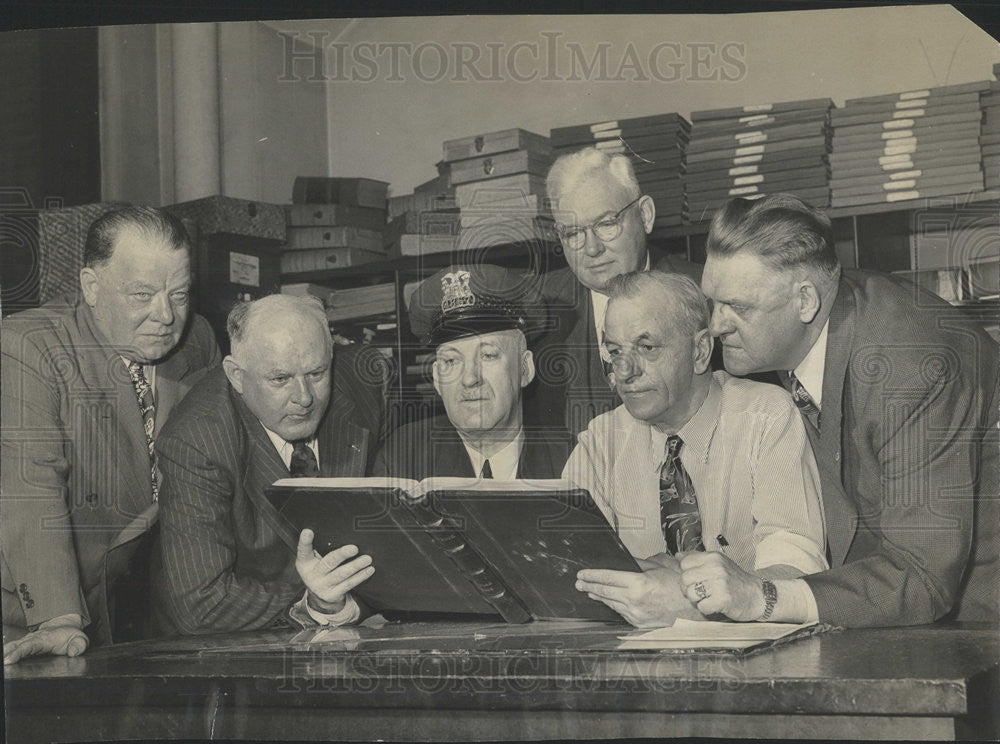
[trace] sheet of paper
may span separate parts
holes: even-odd
[[[672,626],[654,629],[649,631],[618,637],[623,641],[619,649],[674,649],[707,648],[741,649],[767,641],[772,641],[812,626],[816,623],[796,624],[774,623],[742,623],[678,620]]]

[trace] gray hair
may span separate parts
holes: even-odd
[[[145,236],[161,238],[175,250],[185,250],[190,254],[191,248],[189,235],[181,220],[174,215],[162,209],[146,206],[130,206],[109,211],[92,222],[88,229],[83,254],[83,266],[90,268],[104,265],[110,260],[118,237],[123,230],[134,229],[141,231]]]
[[[282,294],[274,294],[249,302],[243,302],[234,306],[227,318],[227,331],[235,357],[238,347],[248,337],[250,328],[255,317],[263,313],[284,312],[293,312],[319,323],[328,330],[329,325],[322,301],[311,295],[301,296]],[[332,353],[333,345],[333,338],[328,332],[327,337],[328,350]]]
[[[680,327],[691,339],[700,331],[709,327],[710,315],[708,300],[694,281],[685,275],[652,270],[632,272],[617,276],[610,280],[606,290],[610,301],[633,298],[642,295],[648,295],[670,303]]]
[[[608,172],[627,192],[630,199],[637,199],[642,193],[631,162],[626,156],[619,154],[612,155],[593,147],[587,147],[578,151],[559,157],[549,170],[546,180],[546,193],[550,200],[557,202],[564,186],[581,180],[586,176],[595,172]]]

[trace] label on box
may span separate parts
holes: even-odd
[[[260,269],[259,258],[252,255],[238,253],[230,251],[230,283],[256,287],[260,287]]]

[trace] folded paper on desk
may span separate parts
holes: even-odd
[[[507,481],[488,479],[434,478],[421,481],[381,478],[297,478],[280,480],[265,490],[269,501],[297,534],[306,527],[315,531],[314,547],[320,554],[349,543],[373,558],[374,575],[352,591],[374,609],[386,614],[423,612],[492,615],[517,623],[544,618],[566,618],[624,622],[616,612],[575,589],[576,572],[585,567],[635,571],[641,570],[587,492],[560,480]]]
[[[619,636],[622,641],[618,648],[622,650],[660,649],[671,650],[705,649],[744,650],[763,644],[771,643],[818,627],[817,623],[794,624],[778,623],[750,623],[695,621],[678,618],[672,626],[654,629],[648,632]]]

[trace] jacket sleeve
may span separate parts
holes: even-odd
[[[234,473],[212,456],[213,444],[208,436],[196,431],[179,431],[158,440],[159,460],[163,481],[159,497],[164,586],[160,587],[166,609],[180,631],[189,634],[261,629],[282,621],[289,606],[299,598],[304,588],[301,582],[283,580],[261,581],[235,572],[237,546],[232,524],[239,517],[233,513]]]
[[[74,451],[60,414],[61,390],[60,381],[64,375],[72,375],[75,368],[68,354],[62,359],[60,348],[45,349],[33,334],[23,333],[9,324],[3,331],[0,346],[2,362],[2,458],[0,492],[0,539],[6,564],[3,580],[5,590],[16,593],[29,628],[60,615],[79,614],[86,625],[90,620],[81,586],[68,500],[82,495],[70,493],[71,460]]]

